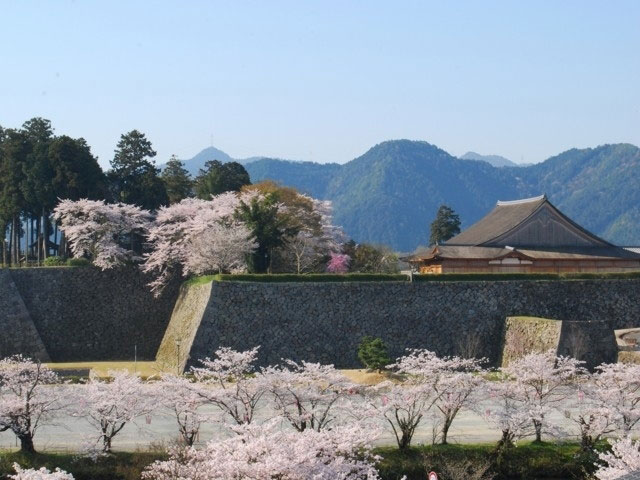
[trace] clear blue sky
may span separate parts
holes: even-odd
[[[51,119],[57,133],[85,137],[106,167],[121,133],[136,128],[146,133],[158,152],[157,163],[162,163],[173,153],[187,159],[211,143],[235,157],[262,155],[318,161],[348,161],[384,139],[405,138],[426,140],[458,156],[471,149],[484,154],[500,154],[519,162],[536,162],[569,148],[619,142],[640,143],[640,1],[402,1],[180,1],[0,1],[0,126],[15,127],[34,115]]]

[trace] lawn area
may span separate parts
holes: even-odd
[[[489,467],[491,472],[495,474],[494,480],[533,480],[537,479],[574,480],[587,479],[592,467],[593,458],[580,457],[578,445],[570,443],[564,444],[544,443],[540,444],[522,443],[498,459],[495,454],[495,444],[455,445],[414,447],[406,452],[401,452],[395,448],[378,448],[375,452],[383,457],[379,467],[383,480],[397,480],[407,474],[407,480],[424,480],[431,469],[437,472],[443,480],[459,480],[442,473],[447,465],[469,465],[472,470],[483,464]],[[111,457],[100,459],[96,462],[86,459],[78,459],[77,455],[66,453],[46,453],[27,456],[17,453],[0,453],[0,478],[12,472],[12,465],[15,461],[25,467],[39,467],[44,466],[50,469],[57,467],[72,473],[77,480],[138,480],[144,467],[157,459],[165,458],[161,452],[117,452]],[[469,474],[468,479],[476,478]]]
[[[75,362],[49,363],[45,364],[50,368],[62,373],[66,370],[74,375],[72,376],[82,376],[81,374],[76,375],[76,372],[79,372],[91,370],[100,377],[107,377],[110,370],[121,370],[125,369],[132,373],[136,372],[145,377],[150,377],[162,373],[156,362],[150,361],[139,362],[127,361],[111,361],[109,362]]]
[[[112,361],[110,362],[80,362],[50,363],[46,364],[48,367],[60,372],[68,371],[73,373],[73,376],[78,376],[75,372],[87,371],[91,370],[100,377],[107,377],[110,370],[121,370],[125,369],[132,373],[136,372],[145,377],[151,377],[162,373],[162,367],[152,361],[139,362],[121,361]],[[345,369],[340,371],[353,382],[366,385],[372,385],[388,379],[387,375],[362,369]]]

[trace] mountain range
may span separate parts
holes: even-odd
[[[393,140],[378,144],[359,157],[344,164],[303,162],[259,157],[242,161],[254,182],[270,178],[318,198],[333,200],[335,223],[343,226],[348,235],[357,241],[387,244],[399,251],[408,252],[428,242],[429,226],[441,204],[449,204],[460,216],[464,230],[491,210],[497,201],[530,197],[546,193],[553,203],[581,225],[608,240],[623,245],[640,244],[640,148],[630,144],[615,144],[583,149],[571,149],[536,165],[516,166],[497,159],[470,153],[460,159],[425,141]],[[199,158],[226,160],[229,156],[218,150],[217,156],[210,158],[211,152]],[[194,163],[192,159],[186,163],[190,171]]]

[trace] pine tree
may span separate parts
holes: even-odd
[[[166,189],[170,204],[178,203],[185,198],[192,196],[193,186],[193,181],[189,173],[184,167],[184,163],[178,159],[175,155],[172,155],[161,174],[161,178],[164,183]]]
[[[365,367],[372,370],[378,370],[379,372],[387,366],[391,361],[389,357],[386,344],[382,340],[381,338],[375,338],[368,336],[364,336],[360,344],[358,350],[358,358]]]
[[[438,210],[435,220],[431,223],[430,230],[430,236],[429,243],[432,245],[442,243],[448,240],[459,233],[460,233],[460,221],[459,216],[453,209],[446,205],[441,205]]]

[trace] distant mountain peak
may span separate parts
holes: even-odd
[[[512,161],[504,157],[497,155],[482,155],[472,151],[469,151],[460,157],[461,159],[468,160],[483,161],[488,163],[495,167],[515,167],[520,166]]]

